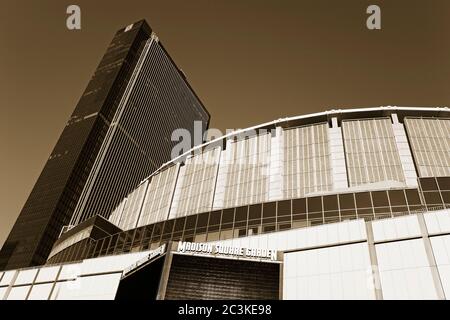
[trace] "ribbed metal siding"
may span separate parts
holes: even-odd
[[[186,160],[183,172],[179,178],[177,185],[179,196],[175,199],[170,212],[170,217],[179,217],[206,211],[211,210],[213,200],[221,149],[220,147],[207,151],[199,155],[194,156]]]
[[[123,211],[121,219],[118,225],[122,230],[127,230],[135,228],[140,217],[145,197],[149,183],[145,181],[133,192],[132,192],[128,198]]]
[[[177,177],[179,169],[179,164],[172,166],[164,171],[153,176],[152,178],[147,192],[138,226],[143,226],[160,221],[167,220],[169,215],[170,205],[171,205]]]
[[[450,176],[450,119],[405,118],[405,123],[416,166],[420,177],[446,176]]]
[[[313,193],[332,190],[333,184],[332,178],[328,129],[328,123],[286,130],[284,132],[284,177],[283,198],[288,199],[298,197],[303,197],[309,193]]]
[[[261,135],[231,143],[231,149],[227,151],[232,153],[227,160],[228,171],[226,181],[224,199],[224,207],[232,207],[250,203],[254,203],[267,201],[268,197],[269,169],[271,139],[270,133]]]
[[[389,118],[375,118],[377,119],[342,121],[346,159],[350,186],[357,186],[365,184],[391,180],[392,181],[405,182],[405,178],[398,150],[396,144],[391,121]]]

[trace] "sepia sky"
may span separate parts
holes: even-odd
[[[450,0],[418,1],[251,0],[78,1],[44,0],[39,1],[1,0],[0,7],[0,247],[7,236],[67,121],[113,36],[118,29],[143,18],[147,20],[177,64],[183,70],[192,86],[211,114],[211,126],[223,130],[227,128],[243,128],[279,118],[339,108],[387,105],[410,106],[450,106]],[[381,7],[382,30],[371,31],[366,28],[366,7],[374,3]],[[66,27],[66,9],[71,3],[81,6],[81,31],[69,31]]]

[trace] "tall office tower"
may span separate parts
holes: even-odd
[[[94,215],[106,215],[143,179],[165,162],[170,160],[172,146],[171,133],[179,127],[194,132],[194,121],[200,121],[203,129],[207,128],[209,120],[208,113],[187,82],[183,74],[176,66],[145,21],[140,21],[118,31],[112,41],[69,120],[0,253],[0,270],[44,264],[63,227],[70,224],[77,224]]]

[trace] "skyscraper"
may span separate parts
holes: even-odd
[[[207,128],[209,121],[209,114],[180,71],[145,21],[140,21],[118,31],[112,41],[69,120],[21,212],[0,253],[0,270],[44,264],[64,225],[77,224],[95,215],[107,215],[138,183],[170,158],[172,146],[175,142],[169,142],[173,129],[184,128],[193,133],[194,121],[201,121],[203,130]]]

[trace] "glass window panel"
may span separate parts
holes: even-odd
[[[367,192],[363,192],[365,193],[357,193],[355,194],[356,204],[358,208],[368,208],[372,207],[371,199],[370,198],[370,194]]]
[[[249,208],[249,220],[260,219],[262,214],[262,206],[261,204],[258,204],[254,205],[250,205]]]
[[[224,240],[231,239],[233,236],[233,229],[226,225],[222,229],[221,227],[220,236],[220,240]]]
[[[182,236],[182,232],[174,232],[172,237],[172,241],[181,241]]]
[[[292,228],[302,228],[310,226],[309,222],[306,220],[300,220],[296,221],[293,221],[292,224]]]
[[[174,230],[175,232],[179,232],[183,230],[184,228],[185,223],[186,219],[185,217],[181,217],[183,218],[179,218],[175,220],[175,225]]]
[[[110,243],[107,249],[106,255],[107,254],[112,254],[114,251],[114,249],[117,243],[118,239],[118,234],[114,234],[116,235],[113,235]]]
[[[234,228],[239,228],[246,227],[247,225],[247,221],[245,220],[246,221],[236,222],[234,224]]]
[[[288,216],[280,216],[277,218],[277,222],[289,222],[291,221],[291,217],[290,215]]]
[[[409,209],[410,213],[420,213],[425,211],[423,205],[412,205],[414,206],[409,206]]]
[[[209,212],[205,213],[203,213],[198,215],[197,225],[196,228],[199,228],[206,227],[208,223],[209,216]]]
[[[208,232],[207,239],[208,242],[212,241],[216,241],[220,239],[220,232],[218,231],[214,231],[216,232]]]
[[[318,212],[322,211],[322,201],[321,197],[312,197],[307,199],[308,203],[308,212]]]
[[[444,191],[440,194],[442,194],[442,196],[444,203],[448,205],[449,203],[450,205],[450,192],[448,191]]]
[[[355,208],[355,204],[353,192],[349,194],[340,194],[339,197],[339,205],[341,210],[353,209]]]
[[[442,205],[441,197],[440,196],[439,192],[425,192],[423,193],[424,195],[425,201],[428,206],[431,205]]]
[[[160,237],[162,231],[163,223],[158,223],[154,225],[154,231],[153,229],[152,239],[156,239]]]
[[[252,226],[251,229],[249,226],[248,230],[248,234],[249,236],[253,235],[257,235],[257,234],[261,233],[261,227],[256,226]]]
[[[431,191],[438,190],[438,187],[435,178],[421,178],[419,179],[421,187],[423,191]]]
[[[414,189],[409,189],[405,190],[407,198],[408,203],[410,206],[413,205],[421,205],[421,202],[418,190]]]
[[[243,237],[247,236],[247,231],[244,227],[244,229],[239,229],[238,232],[238,237]]]
[[[161,241],[170,241],[170,240],[172,237],[172,233],[166,233],[168,234],[163,234],[161,237]]]
[[[105,239],[100,239],[102,240],[97,241],[97,243],[95,247],[94,253],[94,257],[98,257],[100,253],[100,251]],[[120,250],[122,249],[121,247]]]
[[[244,206],[236,208],[235,219],[235,221],[245,221],[247,220],[248,210],[248,206]]]
[[[210,216],[209,225],[220,225],[221,221],[221,217],[222,211],[220,210],[216,211],[211,212]]]
[[[388,190],[391,206],[405,206],[406,204],[406,199],[403,190],[390,190],[389,192]]]
[[[372,208],[366,208],[368,209],[362,208],[363,209],[358,208],[357,210],[357,214],[359,218],[364,217],[372,217],[374,216]]]
[[[211,231],[215,231],[220,229],[220,225],[210,225],[208,228],[208,232]]]
[[[390,207],[376,207],[375,209],[374,207],[375,216],[377,216],[381,214],[389,214],[389,216],[391,212]]]
[[[354,210],[349,209],[351,210],[341,210],[341,212],[340,212],[342,220],[355,219],[356,219],[356,210],[352,209]]]
[[[277,212],[278,216],[290,216],[291,214],[291,202],[290,200],[287,200],[283,201],[279,201],[278,203],[278,207]]]
[[[323,201],[324,211],[334,211],[338,210],[338,203],[337,196],[335,195],[328,195],[330,196],[325,196],[323,197]]]
[[[222,219],[222,223],[232,223],[234,219],[234,208],[230,208],[232,209],[225,209],[223,210]]]
[[[300,199],[294,199],[292,204],[293,210],[293,214],[307,213],[306,212],[306,199],[304,198]]]
[[[249,228],[251,226],[256,226],[261,225],[261,219],[257,220],[250,220],[249,219],[248,224]]]
[[[276,222],[276,218],[263,218],[262,220],[262,224],[269,224],[274,223]]]
[[[395,215],[404,214],[408,214],[408,207],[404,206],[398,206],[396,207],[391,207],[391,209],[394,214]]]
[[[298,215],[293,215],[292,218],[293,221],[303,221],[307,219],[307,215],[305,214],[296,214]]]
[[[449,191],[450,189],[450,177],[439,177],[437,179],[439,186],[440,190],[445,190]]]
[[[282,231],[285,230],[291,229],[291,227],[292,227],[290,223],[286,224],[286,223],[284,224],[279,224],[278,226],[278,230]]]
[[[191,229],[195,229],[197,217],[197,215],[192,215],[194,216],[188,216],[186,220],[186,224],[185,229],[187,230]]]
[[[323,216],[322,212],[318,212],[316,213],[308,213],[308,221],[312,222],[310,223],[313,224],[317,224],[318,222],[323,223]]]
[[[327,219],[328,218],[337,218],[335,217],[339,218],[339,211],[335,210],[337,211],[325,211],[324,213],[324,217],[326,221]]]
[[[112,240],[112,236],[108,236],[110,237],[105,238],[105,240],[103,244],[102,248],[100,252],[100,256],[102,256],[106,255],[107,252],[109,248],[110,244]]]
[[[164,230],[163,233],[165,234],[172,233],[174,225],[174,220],[167,220],[164,226]]]
[[[275,231],[276,229],[275,225],[265,225],[267,226],[263,226],[263,232],[266,233]]]
[[[372,196],[373,204],[374,207],[382,207],[389,206],[389,203],[386,191],[375,191],[377,192],[372,192]]]
[[[276,215],[276,202],[271,202],[269,203],[264,203],[263,206],[263,216],[264,218],[269,217],[275,217]]]

